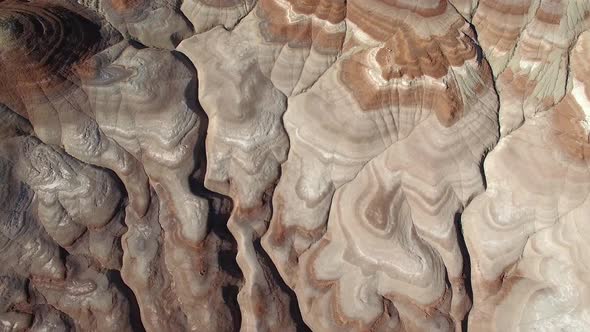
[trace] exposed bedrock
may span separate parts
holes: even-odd
[[[586,248],[590,172],[587,161],[590,124],[589,1],[579,0],[0,0],[0,331],[524,331],[590,331],[590,260]]]

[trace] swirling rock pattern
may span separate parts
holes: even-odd
[[[244,17],[250,12],[256,3],[256,0],[187,0],[182,2],[181,10],[186,17],[192,23],[196,33],[202,33],[218,25],[220,25],[227,29],[232,29]]]
[[[546,112],[529,120],[511,135],[507,136],[489,156],[485,165],[488,182],[487,192],[474,200],[464,213],[465,237],[472,257],[475,305],[470,317],[470,326],[477,330],[488,331],[511,330],[518,331],[541,330],[586,330],[589,326],[586,303],[588,272],[586,267],[587,255],[584,238],[588,231],[582,216],[587,212],[587,198],[590,191],[587,159],[588,135],[586,112],[588,100],[586,52],[590,46],[590,32],[583,32],[571,51],[571,80],[568,85],[567,93],[560,103]],[[541,162],[544,167],[530,167]]]
[[[29,0],[0,0],[0,323],[1,331],[557,331],[586,331],[590,329],[590,259],[587,248],[590,177],[587,160],[590,125],[590,52],[590,2],[583,0]]]
[[[480,32],[478,37],[497,78],[497,87],[502,107],[500,111],[501,130],[503,135],[519,127],[525,120],[556,105],[565,96],[571,58],[570,52],[575,41],[581,32],[588,29],[588,16],[590,12],[590,4],[586,1],[565,1],[535,0],[511,1],[482,0],[472,21]]]
[[[138,41],[147,46],[169,49],[173,49],[181,40],[190,36],[192,32],[192,28],[184,16],[180,14],[180,5],[179,1],[171,0],[159,0],[155,1],[143,0],[101,0],[102,8],[104,8],[104,15],[108,21],[122,33],[130,38]]]

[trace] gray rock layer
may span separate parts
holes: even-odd
[[[586,221],[590,209],[590,169],[585,155],[590,149],[590,2],[581,0],[0,0],[0,331],[385,331],[590,331],[590,227]]]

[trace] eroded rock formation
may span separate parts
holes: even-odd
[[[590,70],[586,62],[590,52],[590,3],[583,0],[83,0],[0,0],[0,315],[1,331],[586,331],[590,329],[590,259],[587,248],[590,176],[587,160],[590,124]]]

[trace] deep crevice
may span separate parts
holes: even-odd
[[[261,245],[260,239],[256,239],[253,243],[255,250],[261,261],[263,266],[268,267],[269,271],[279,287],[289,298],[289,312],[296,326],[296,331],[301,332],[309,332],[313,331],[305,324],[301,313],[295,292],[285,284],[273,262]]]
[[[185,91],[185,96],[189,107],[199,118],[199,136],[197,145],[193,150],[194,171],[189,178],[189,186],[192,194],[208,201],[209,210],[207,222],[207,231],[213,233],[229,246],[222,248],[217,254],[218,264],[221,269],[231,277],[237,280],[243,280],[243,274],[236,261],[237,253],[237,244],[235,239],[231,234],[227,226],[233,207],[233,200],[229,197],[212,191],[204,186],[207,161],[205,150],[205,144],[209,120],[207,115],[202,108],[197,97],[198,85],[197,74]],[[237,299],[240,286],[229,283],[221,286],[223,300],[229,308],[232,317],[234,330],[239,332],[242,320],[240,308]],[[181,52],[173,52],[174,55],[188,67],[196,71],[193,64]]]
[[[146,331],[143,325],[140,314],[140,308],[136,297],[132,290],[128,286],[123,280],[121,276],[120,271],[114,270],[108,270],[107,275],[108,278],[112,283],[123,295],[128,300],[129,306],[130,318],[129,316],[131,327],[134,332],[144,332]]]
[[[190,84],[185,93],[186,99],[192,103],[188,106],[199,116],[199,142],[194,151],[194,171],[189,181],[192,194],[207,199],[210,209],[208,221],[208,230],[214,233],[222,239],[231,243],[233,250],[222,250],[218,253],[219,265],[226,272],[232,276],[243,280],[243,274],[236,261],[237,251],[237,243],[227,227],[227,223],[234,209],[234,204],[231,197],[214,192],[206,188],[204,184],[207,167],[205,144],[209,122],[208,117],[201,106],[196,95],[198,88],[198,80],[194,79],[194,85]],[[254,240],[253,245],[263,267],[269,272],[279,288],[289,297],[289,313],[295,324],[297,332],[307,332],[311,331],[302,318],[296,295],[292,289],[285,284],[272,260],[262,247],[260,238]],[[236,285],[227,285],[222,288],[223,298],[231,309],[235,318],[234,324],[235,330],[239,331],[241,324],[241,314],[237,298],[240,288]],[[272,194],[265,194],[264,201],[268,205],[272,216]],[[188,61],[184,55],[177,54],[179,59]],[[192,66],[191,62],[186,62],[187,66]],[[279,179],[282,171],[279,167]]]
[[[226,285],[222,287],[222,296],[225,302],[230,308],[233,318],[233,325],[234,331],[240,331],[241,323],[241,313],[237,299],[238,294],[240,289],[237,285]]]
[[[470,299],[473,304],[473,292],[471,278],[471,266],[470,257],[465,240],[463,235],[462,220],[461,222],[462,213],[459,212],[455,214],[454,221],[456,227],[457,235],[457,239],[460,250],[463,257],[463,262],[464,284],[466,292]],[[471,307],[466,314],[461,324],[463,331],[468,331],[468,320],[471,309]]]

